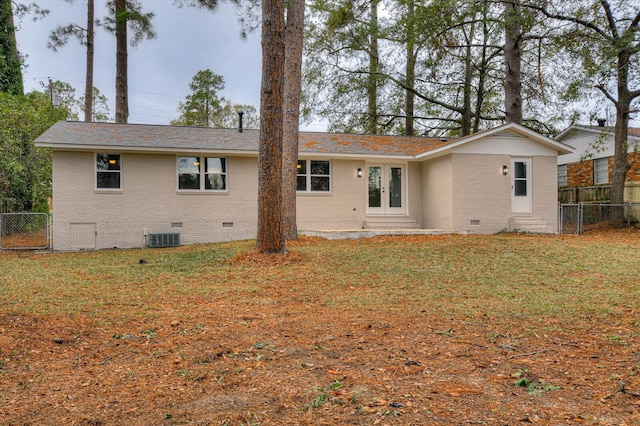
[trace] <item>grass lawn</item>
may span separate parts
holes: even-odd
[[[581,236],[533,236],[529,235],[384,237],[362,240],[332,241],[305,238],[290,244],[288,256],[263,256],[253,253],[253,241],[163,249],[119,250],[73,253],[0,252],[0,424],[210,424],[214,425],[349,424],[640,424],[640,232],[626,229]]]

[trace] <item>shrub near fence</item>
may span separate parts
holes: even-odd
[[[2,213],[0,216],[0,249],[45,249],[49,247],[49,216],[44,213]]]

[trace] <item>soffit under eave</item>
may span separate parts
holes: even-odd
[[[230,156],[245,157],[258,157],[259,151],[214,149],[192,148],[157,148],[129,147],[109,145],[91,145],[55,144],[40,142],[35,145],[42,148],[50,148],[57,152],[118,152],[136,154],[147,154],[151,155],[168,154],[172,154],[176,155],[183,154],[218,154]],[[302,158],[316,158],[342,160],[381,161],[417,161],[413,155],[368,154],[340,154],[328,152],[304,152],[299,152],[298,156]]]

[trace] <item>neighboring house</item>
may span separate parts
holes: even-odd
[[[570,147],[516,124],[509,124],[452,141],[426,138],[300,132],[298,172],[297,222],[300,232],[392,228],[437,229],[449,232],[493,233],[511,229],[550,233],[557,232],[556,166],[558,154],[571,153]],[[53,148],[53,196],[52,247],[56,250],[66,250],[139,247],[156,244],[163,239],[186,244],[255,238],[257,232],[258,198],[258,151],[259,131],[106,123],[58,122],[36,140],[36,146]]]
[[[558,156],[558,175],[559,201],[563,203],[576,202],[609,202],[610,198],[611,179],[614,161],[614,127],[606,126],[602,120],[599,126],[572,125],[557,136],[556,140],[573,147],[575,152]],[[640,202],[640,128],[629,128],[628,145],[628,160],[631,167],[627,174],[627,181],[625,187],[625,201]]]

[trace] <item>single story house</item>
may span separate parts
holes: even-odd
[[[610,202],[611,179],[614,162],[615,136],[613,126],[606,126],[606,120],[600,120],[599,125],[595,126],[587,125],[573,125],[564,130],[555,139],[572,147],[575,152],[558,155],[558,173],[559,201],[563,203],[594,202]],[[640,202],[640,128],[629,128],[628,141],[628,154],[627,159],[631,167],[626,176],[625,193],[625,201]]]
[[[389,228],[440,229],[448,232],[491,233],[512,229],[550,233],[557,233],[557,155],[572,152],[564,144],[513,123],[454,140],[427,138],[301,132],[299,143],[297,221],[299,231],[355,230]],[[202,243],[255,238],[257,232],[259,131],[109,123],[58,122],[35,140],[36,146],[53,149],[52,246],[54,250],[68,250],[141,247],[147,245]]]

